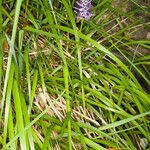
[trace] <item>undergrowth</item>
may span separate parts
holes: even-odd
[[[75,19],[75,14],[73,8],[75,1],[63,0],[32,0],[16,1],[12,0],[4,1],[0,0],[0,103],[0,149],[4,150],[9,149],[14,150],[19,149],[23,150],[54,149],[74,149],[119,150],[123,149],[130,150],[145,150],[150,148],[150,134],[149,130],[150,116],[150,54],[149,50],[150,46],[150,26],[149,1],[133,0],[92,0],[92,14],[94,14],[89,21],[81,19]]]

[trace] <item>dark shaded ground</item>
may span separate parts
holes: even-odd
[[[127,35],[128,35],[130,40],[140,41],[144,40],[149,41],[150,39],[150,0],[132,0],[128,1],[124,0],[113,0],[112,5],[112,6],[118,10],[118,12],[121,11],[129,14],[132,13],[132,15],[135,19],[140,21],[134,26],[136,27],[128,31]],[[142,46],[137,43],[132,45],[131,46],[131,50],[128,51],[130,60],[132,60],[132,59],[135,53],[135,58],[142,57],[149,55],[150,55],[150,49],[146,47]],[[145,90],[146,92],[150,93],[150,87],[148,83],[139,75],[133,67],[132,70],[135,76],[138,80],[139,82]],[[150,65],[145,65],[147,66],[141,65],[136,66],[143,72],[144,72],[147,78],[150,79],[150,75],[147,74],[145,68],[148,70],[150,70]],[[117,56],[120,57],[123,61],[124,59],[124,63],[126,63],[126,61],[122,56],[121,58],[119,53],[118,55],[116,51]],[[130,20],[126,20],[126,24],[130,25],[133,20],[130,23]],[[129,32],[131,31],[132,33]],[[114,32],[116,32],[115,30]]]
[[[114,0],[113,2],[113,6],[118,8],[119,9],[120,9],[125,12],[130,12],[139,8],[140,7],[142,11],[135,12],[135,17],[141,20],[145,25],[145,26],[140,28],[140,29],[135,32],[134,33],[134,34],[132,38],[136,40],[140,40],[145,39],[150,40],[150,27],[149,29],[150,25],[150,0],[136,0],[134,4],[134,0],[132,1],[126,2],[126,0]],[[150,55],[150,51],[144,51],[144,53],[149,53]]]

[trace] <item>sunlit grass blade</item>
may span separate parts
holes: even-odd
[[[9,121],[8,120],[12,121],[11,120],[11,118],[9,120],[9,115],[11,116],[12,114],[12,109],[10,109],[11,107],[11,94],[13,82],[14,67],[14,66],[13,62],[11,66],[10,75],[8,81],[8,85],[6,97],[5,112],[5,119],[4,124],[5,124],[4,128],[3,137],[3,149],[5,149],[7,136],[7,132],[9,128],[8,129],[9,125],[8,126],[9,122],[8,124]],[[12,123],[12,127],[13,129],[13,125]],[[9,134],[11,134],[10,132]]]
[[[22,110],[24,121],[24,125],[25,123],[24,127],[25,126],[29,124],[30,122],[30,116],[29,116],[27,107],[25,99],[23,93],[22,92],[20,93],[21,105]],[[33,133],[32,128],[33,127],[30,128],[27,130],[28,140],[27,142],[30,144],[30,148],[31,150],[35,150],[34,139],[33,138],[32,131]]]
[[[19,90],[18,85],[16,80],[14,80],[13,91],[13,95],[15,107],[16,117],[17,131],[19,132],[23,130],[24,130],[24,125],[23,114],[21,106],[21,102],[19,92],[20,94]],[[24,131],[22,134],[21,132],[20,139],[21,149],[27,150],[25,149],[27,149],[26,140],[26,134]]]

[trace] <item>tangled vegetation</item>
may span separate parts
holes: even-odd
[[[77,17],[74,8],[76,1],[62,0],[4,0],[0,0],[0,149],[5,150],[9,149],[12,150],[48,150],[52,149],[57,150],[86,149],[105,150],[146,150],[150,149],[150,56],[150,5],[149,1],[139,0],[93,0],[88,19]]]

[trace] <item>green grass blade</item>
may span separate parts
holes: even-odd
[[[13,95],[15,107],[16,116],[16,120],[18,131],[19,132],[23,130],[24,130],[24,125],[23,116],[22,112],[21,103],[18,85],[16,80],[14,80],[13,91]],[[27,150],[26,139],[26,134],[24,131],[22,134],[21,132],[20,139],[21,149]]]

